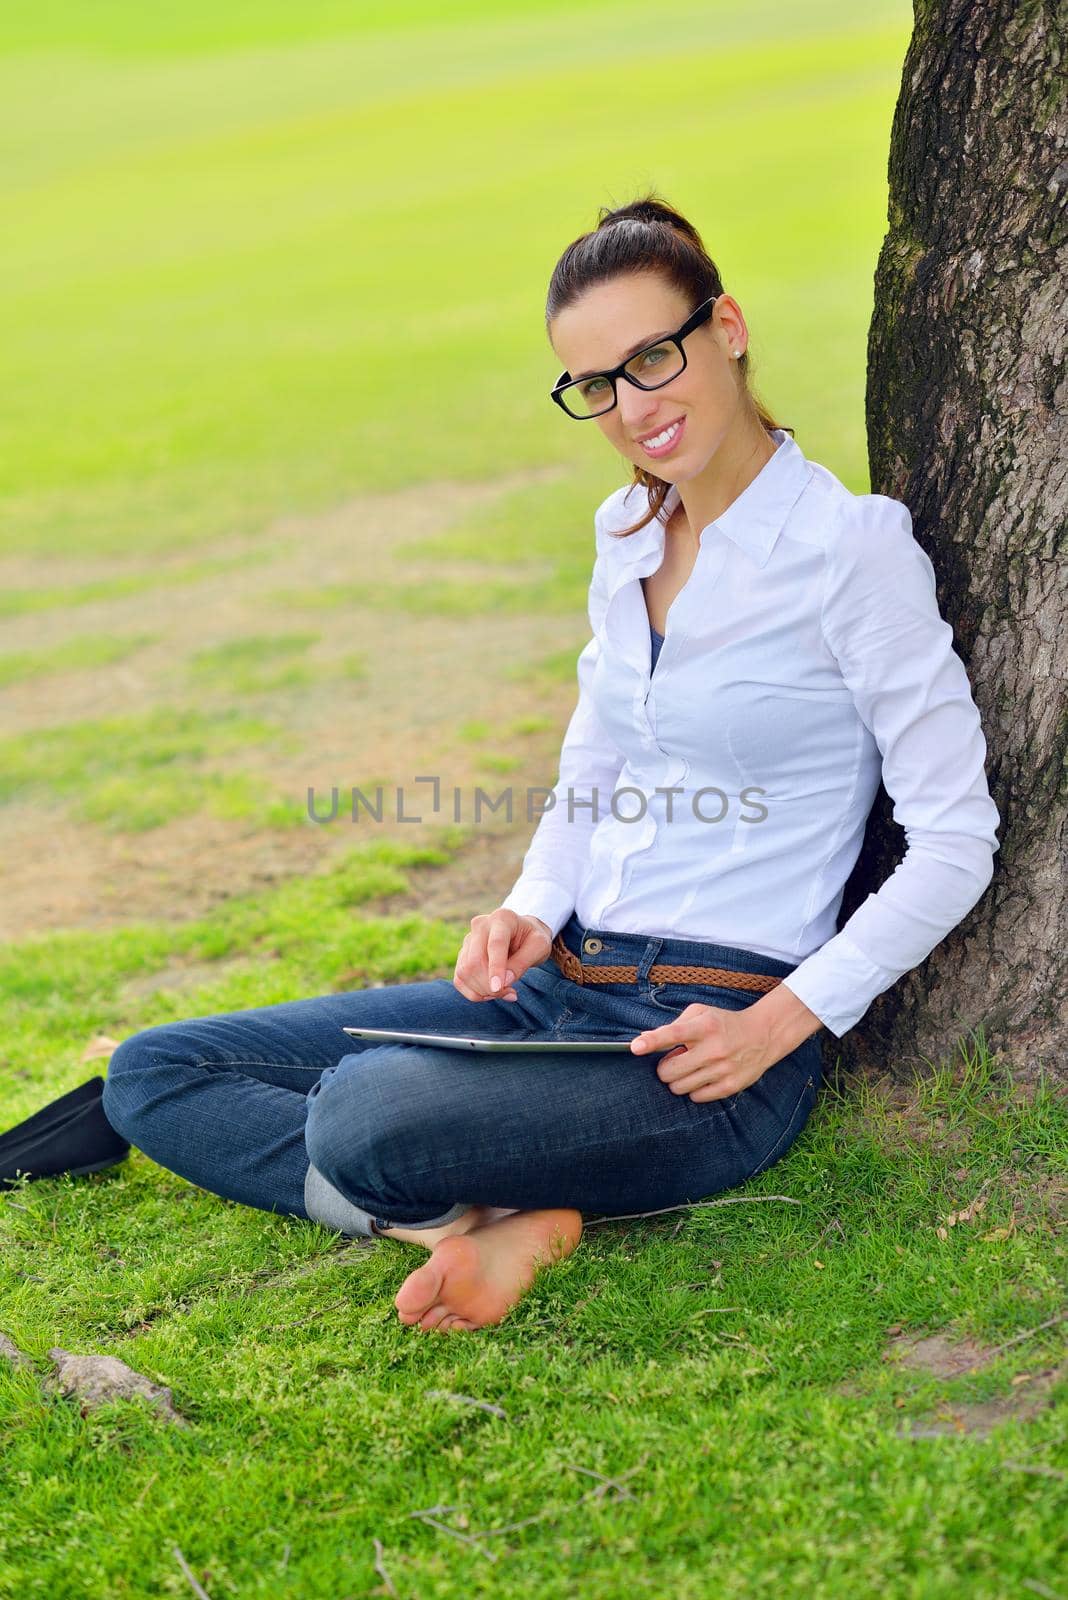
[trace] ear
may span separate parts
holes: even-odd
[[[730,295],[724,293],[717,302],[710,325],[723,349],[726,357],[730,358],[731,353],[736,347],[745,352],[748,337],[744,316],[739,305]]]

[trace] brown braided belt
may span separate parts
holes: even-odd
[[[753,974],[712,967],[653,964],[648,973],[649,980],[653,985],[667,983],[721,986],[757,992],[767,992],[782,982],[781,978],[765,974]],[[561,935],[557,933],[550,954],[565,977],[578,984],[633,983],[637,981],[637,966],[587,966],[567,947]]]

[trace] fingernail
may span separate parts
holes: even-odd
[[[637,1040],[633,1042],[631,1047],[633,1052],[640,1052],[644,1051],[646,1047],[644,1041],[640,1040]]]
[[[512,983],[515,981],[515,977],[514,973],[509,969],[506,975],[506,980],[508,983]]]
[[[496,991],[500,989],[501,985],[501,979],[497,976],[493,976],[491,979],[491,990]]]

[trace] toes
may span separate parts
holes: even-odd
[[[442,1304],[434,1306],[419,1319],[419,1325],[423,1330],[428,1331],[439,1326],[442,1322],[450,1316],[448,1307]]]
[[[430,1308],[437,1298],[441,1286],[442,1274],[441,1269],[432,1259],[418,1268],[407,1277],[395,1296],[394,1304],[403,1319],[414,1320]]]

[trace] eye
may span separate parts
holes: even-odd
[[[607,389],[607,380],[601,377],[597,377],[587,381],[581,387],[581,393],[585,396],[595,398]]]

